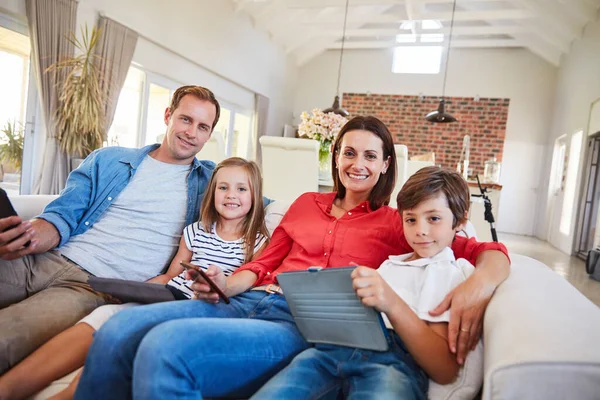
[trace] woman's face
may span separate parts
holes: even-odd
[[[378,181],[381,173],[388,170],[389,162],[389,156],[384,159],[383,148],[383,141],[376,135],[370,131],[362,130],[354,130],[346,132],[343,137],[336,160],[337,171],[341,182],[346,189],[347,193],[363,193],[368,195]]]

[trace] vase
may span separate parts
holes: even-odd
[[[319,149],[319,180],[328,181],[332,180],[331,167],[331,141],[321,141]]]

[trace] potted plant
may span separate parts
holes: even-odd
[[[66,69],[67,75],[63,84],[59,89],[59,106],[56,113],[57,126],[56,131],[56,138],[62,151],[75,158],[84,158],[94,150],[102,146],[103,139],[105,132],[104,119],[105,97],[100,84],[100,72],[98,66],[100,57],[94,52],[100,36],[100,31],[95,27],[90,31],[87,26],[81,28],[81,41],[73,33],[67,38],[74,46],[76,50],[76,55],[63,59],[49,67],[47,71]]]
[[[9,166],[8,169],[13,169],[17,171],[21,171],[24,138],[23,129],[21,128],[17,128],[16,123],[8,121],[0,131],[0,181],[2,181],[4,176],[4,162]]]

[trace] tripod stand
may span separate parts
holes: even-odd
[[[498,242],[497,233],[496,233],[494,217],[492,211],[492,206],[491,201],[486,194],[488,192],[487,188],[482,188],[478,175],[476,175],[478,186],[481,193],[482,194],[476,195],[471,196],[483,198],[484,206],[484,218],[490,225],[491,232],[492,238],[494,242]]]

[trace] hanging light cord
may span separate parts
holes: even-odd
[[[450,54],[450,49],[452,41],[454,20],[455,16],[456,0],[454,0],[453,5],[451,20],[450,32],[449,37],[448,46],[444,76],[443,85],[443,93],[442,98],[446,97],[445,96],[446,83],[446,79],[448,71],[449,60]]]
[[[338,73],[337,88],[336,93],[339,97],[340,82],[341,74],[342,62],[344,50],[345,39],[346,27],[347,19],[349,4],[349,0],[346,0],[345,13],[344,17],[343,32],[342,43],[340,57]]]

